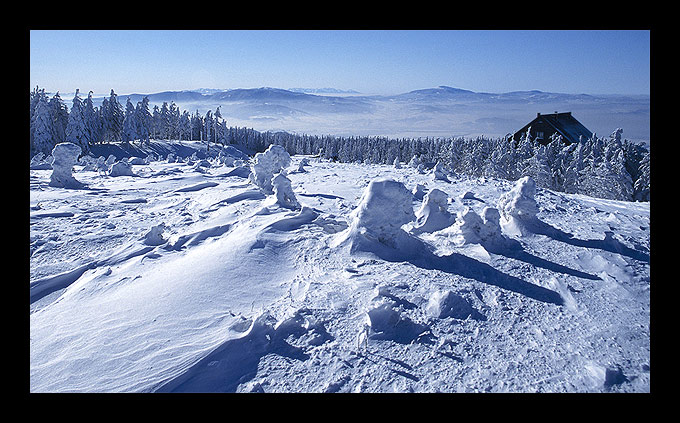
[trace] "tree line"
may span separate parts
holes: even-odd
[[[567,145],[559,135],[554,135],[546,145],[534,142],[528,132],[517,142],[509,138],[439,138],[392,138],[376,136],[325,136],[256,131],[248,128],[228,127],[218,107],[214,114],[210,110],[203,115],[182,111],[172,102],[151,108],[146,96],[134,106],[128,97],[125,107],[120,104],[114,91],[97,107],[93,104],[91,91],[83,101],[77,89],[70,110],[57,93],[51,98],[37,87],[30,94],[30,130],[31,156],[40,152],[48,156],[56,143],[68,141],[79,145],[86,155],[92,145],[114,142],[130,142],[149,143],[151,139],[200,140],[225,145],[237,145],[252,153],[264,151],[271,144],[281,145],[291,154],[316,155],[339,162],[381,164],[406,163],[422,171],[438,162],[450,173],[515,180],[530,175],[536,182],[537,186],[567,193],[578,193],[600,198],[631,201],[649,201],[650,185],[650,156],[648,147],[622,139],[622,129],[617,129],[609,137],[599,137],[595,134],[589,139]]]
[[[218,107],[214,113],[210,110],[204,115],[200,115],[197,110],[193,115],[183,111],[173,102],[154,106],[150,109],[149,98],[145,97],[134,105],[129,97],[124,107],[120,103],[115,92],[111,90],[109,98],[104,98],[100,107],[94,106],[91,90],[84,100],[77,88],[70,111],[58,92],[50,98],[43,89],[37,87],[30,92],[30,151],[31,157],[39,152],[49,155],[54,145],[63,142],[71,142],[80,146],[84,154],[88,153],[92,145],[114,142],[129,142],[137,140],[142,143],[147,143],[152,139],[199,140],[225,144],[228,140],[229,131]]]

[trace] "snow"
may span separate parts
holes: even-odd
[[[137,177],[115,177],[74,164],[74,174],[83,185],[79,190],[50,186],[52,169],[30,169],[30,392],[650,392],[650,204],[608,200],[532,187],[531,182],[449,175],[447,183],[408,166],[335,163],[309,156],[293,156],[276,173],[270,194],[248,180],[253,159],[241,165],[209,158],[210,166],[195,167],[183,161],[193,152],[175,149],[169,141],[164,151],[173,151],[183,162],[160,160],[131,165]],[[456,216],[448,227],[430,232],[411,232],[421,217]],[[300,207],[284,207],[294,198]],[[414,196],[420,183],[423,200]],[[305,159],[305,172],[296,171]]]
[[[283,169],[287,167],[290,163],[290,157],[284,148],[278,145],[271,145],[262,153],[257,153],[254,158],[254,162],[251,166],[251,173],[250,177],[251,181],[261,189],[265,194],[269,194],[273,193],[272,178]]]
[[[63,143],[57,144],[52,151],[52,160],[51,165],[52,171],[49,184],[51,187],[76,189],[82,187],[82,183],[76,180],[72,174],[72,168],[77,162],[78,157],[81,152],[81,148],[74,143]]]

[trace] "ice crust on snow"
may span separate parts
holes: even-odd
[[[69,142],[57,144],[52,151],[52,172],[49,185],[53,187],[64,188],[80,188],[84,185],[75,179],[72,174],[73,166],[77,163],[78,157],[82,150],[78,145]]]

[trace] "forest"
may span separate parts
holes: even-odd
[[[147,97],[133,105],[129,98],[124,106],[120,104],[114,91],[98,106],[94,105],[91,90],[84,100],[77,89],[70,110],[57,91],[50,99],[43,88],[35,87],[30,93],[30,156],[49,155],[57,143],[71,142],[81,147],[83,155],[88,154],[91,146],[103,143],[147,143],[152,139],[203,141],[220,145],[235,145],[252,154],[263,151],[271,144],[282,145],[290,154],[319,155],[324,158],[345,163],[399,164],[404,162],[423,174],[438,164],[448,173],[484,178],[500,178],[514,181],[524,176],[532,177],[538,187],[606,199],[630,201],[650,201],[650,152],[647,146],[626,140],[620,127],[607,136],[582,139],[578,143],[566,144],[558,134],[545,146],[534,142],[528,134],[516,142],[509,138],[457,137],[392,138],[377,136],[345,136],[293,134],[285,132],[260,132],[253,129],[228,126],[218,106],[214,113],[210,110],[203,115],[180,110],[174,102],[151,106]]]

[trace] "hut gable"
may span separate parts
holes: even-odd
[[[522,128],[513,134],[513,139],[518,141],[522,135],[529,129],[532,139],[544,145],[550,142],[552,135],[556,133],[562,136],[565,143],[569,144],[578,142],[581,136],[585,139],[592,137],[592,133],[568,112],[560,113],[556,112],[552,114],[545,114],[537,113],[537,117]]]

